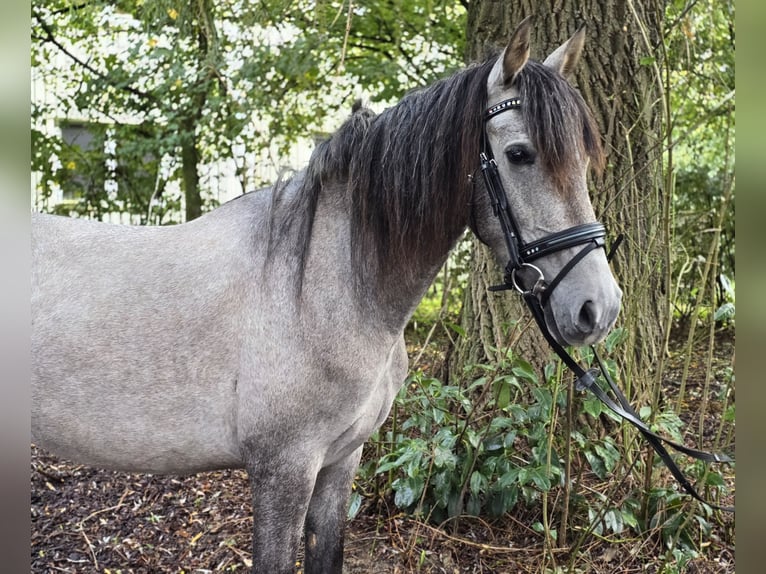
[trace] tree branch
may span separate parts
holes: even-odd
[[[141,98],[149,100],[155,104],[158,100],[153,94],[140,90],[129,85],[121,85],[115,82],[106,74],[97,69],[71,52],[67,47],[57,40],[53,33],[52,29],[36,11],[34,17],[42,29],[45,33],[44,38],[33,34],[33,38],[44,43],[52,43],[57,49],[89,72],[103,80],[114,88],[125,91]]]

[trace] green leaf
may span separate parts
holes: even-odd
[[[623,520],[622,513],[617,509],[611,509],[606,512],[603,519],[605,526],[610,530],[616,534],[620,534],[623,529]]]
[[[358,513],[360,509],[363,498],[358,491],[353,491],[350,497],[349,504],[347,514],[347,518],[350,520],[354,518]]]
[[[379,474],[384,473],[399,466],[396,463],[396,461],[388,461],[379,465],[376,471],[376,474]]]
[[[528,472],[528,478],[531,479],[534,484],[539,490],[544,491],[548,491],[551,485],[550,480],[546,472],[546,468],[542,466],[532,468]]]
[[[501,382],[500,387],[497,398],[497,407],[501,409],[507,408],[510,403],[511,395],[511,389],[509,384],[505,384]]]
[[[443,468],[454,469],[457,461],[456,455],[449,449],[442,446],[436,446],[434,449],[434,465],[438,468]]]
[[[590,450],[585,450],[584,454],[591,468],[598,478],[603,480],[607,478],[607,473],[605,465],[601,457],[597,455],[597,454]]]
[[[721,287],[724,292],[729,298],[733,299],[735,294],[734,290],[734,286],[731,280],[727,275],[723,274],[719,274],[718,279]]]
[[[474,471],[471,476],[470,481],[470,490],[473,494],[477,495],[481,493],[484,489],[487,483],[486,478],[478,471]]]
[[[609,353],[614,352],[615,347],[622,343],[627,337],[627,331],[622,327],[617,327],[610,332],[607,336],[604,342],[606,348]]]
[[[447,470],[435,473],[431,483],[433,487],[434,496],[436,504],[442,508],[447,506],[452,489],[452,483],[451,479],[454,475],[452,471]]]
[[[478,448],[480,443],[480,435],[476,431],[471,428],[467,428],[465,434],[465,435],[470,445],[474,448]]]
[[[735,317],[735,307],[734,303],[726,302],[717,309],[714,314],[714,321],[729,321]]]
[[[530,363],[522,359],[516,358],[514,368],[513,366],[512,371],[516,376],[536,385],[538,381],[536,372]]]
[[[718,487],[722,487],[727,486],[723,478],[718,472],[708,471],[705,481],[706,484],[711,486]]]
[[[395,496],[394,501],[397,507],[404,509],[415,503],[419,498],[423,490],[424,482],[419,478],[408,477],[408,478],[395,480],[392,487],[395,492]]]
[[[515,484],[518,480],[520,469],[519,467],[514,467],[505,473],[498,479],[497,484],[502,488],[507,488]]]
[[[496,435],[486,438],[483,444],[485,451],[489,453],[495,451],[501,451],[504,447],[503,435]]]
[[[465,338],[466,337],[466,333],[464,329],[460,326],[456,324],[448,322],[445,322],[446,326],[452,330],[456,333],[461,337]]]
[[[466,390],[468,392],[470,392],[479,387],[483,387],[486,383],[487,382],[487,378],[483,376],[476,379],[470,384]]]
[[[603,408],[601,402],[595,397],[590,396],[582,402],[584,411],[588,414],[594,418],[598,418],[602,414]]]
[[[450,493],[447,508],[448,515],[451,517],[456,517],[460,512],[461,506],[461,500],[459,495],[459,491],[455,490]]]
[[[619,451],[607,440],[600,444],[596,444],[594,448],[604,462],[605,469],[609,474],[613,471],[617,463],[621,457]]]
[[[623,509],[621,510],[623,523],[627,525],[631,528],[636,529],[638,528],[638,521],[634,513],[630,510]]]
[[[645,420],[649,418],[652,412],[652,408],[647,405],[645,405],[639,408],[639,415],[641,419]]]
[[[474,516],[480,516],[482,507],[481,498],[475,494],[471,494],[468,498],[466,505],[466,514]]]

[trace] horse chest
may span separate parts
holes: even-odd
[[[342,401],[341,409],[345,411],[339,419],[351,422],[345,428],[341,427],[339,435],[333,439],[327,450],[325,464],[331,464],[343,458],[358,448],[384,422],[390,411],[394,398],[404,382],[407,371],[407,357],[403,339],[393,346],[382,368],[374,373],[359,371],[357,380],[352,383],[358,388],[345,396],[356,397],[356,400]]]

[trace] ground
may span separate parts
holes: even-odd
[[[33,446],[31,478],[31,573],[146,573],[201,574],[213,572],[249,572],[251,526],[249,491],[244,471],[222,471],[179,477],[128,474],[96,470],[62,461]],[[536,519],[521,512],[492,522],[463,516],[459,524],[438,527],[399,513],[384,500],[366,503],[347,529],[344,574],[388,574],[412,572],[453,574],[551,572],[586,572],[590,573],[645,572],[733,573],[735,569],[734,548],[734,516],[718,513],[712,516],[713,529],[698,543],[705,551],[684,566],[662,563],[666,554],[659,536],[627,538],[590,537],[573,553],[567,549],[544,550],[542,536],[528,527]],[[695,399],[704,379],[704,359],[694,355],[687,389],[689,412],[695,412]],[[733,334],[724,334],[716,347],[716,372],[733,363]],[[734,480],[733,469],[726,478],[731,495],[724,503],[733,504]],[[683,365],[683,357],[676,356],[677,365],[668,371],[670,379]],[[714,376],[711,385],[720,385],[722,377]],[[667,393],[677,392],[669,379]]]

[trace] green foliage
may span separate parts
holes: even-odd
[[[352,99],[363,96],[383,103],[399,97],[407,90],[430,82],[461,64],[465,10],[459,2],[394,1],[365,3],[272,1],[255,3],[242,1],[178,3],[167,0],[128,0],[75,4],[62,0],[32,2],[32,75],[46,79],[50,98],[32,105],[33,171],[40,173],[38,194],[43,207],[57,189],[85,181],[88,188],[63,194],[74,197],[64,208],[98,217],[106,210],[122,210],[145,217],[153,192],[161,211],[175,211],[179,199],[163,195],[168,181],[189,186],[188,174],[204,175],[215,164],[228,157],[235,162],[242,192],[269,182],[261,180],[260,164],[272,154],[283,155],[298,141],[330,130],[350,111]],[[113,127],[117,144],[135,148],[119,157],[122,176],[116,184],[129,188],[118,202],[102,187],[104,158],[94,151],[88,161],[77,162],[77,177],[50,165],[69,164],[69,158],[61,159],[63,142],[49,122],[71,115],[83,117],[98,132],[104,124]],[[143,177],[153,171],[144,158],[180,166],[161,175],[161,189]],[[203,200],[214,206],[216,180],[201,178]],[[123,129],[129,124],[139,124],[138,131],[152,132],[150,137],[134,137]]]
[[[418,372],[412,375],[395,401],[397,411],[405,414],[396,429],[378,438],[388,451],[380,458],[376,474],[389,473],[395,504],[402,509],[426,515],[436,522],[463,514],[499,516],[512,509],[519,502],[530,504],[554,484],[561,484],[562,473],[557,456],[551,468],[547,468],[546,428],[549,423],[554,398],[548,385],[539,383],[530,366],[520,358],[510,356],[497,367],[476,367],[476,378],[466,386],[449,385]],[[528,392],[534,397],[528,407],[520,406],[519,397]]]
[[[640,504],[634,499],[628,499],[624,501],[618,506],[616,506],[605,498],[601,499],[605,507],[600,507],[594,504],[587,508],[588,522],[593,532],[596,536],[623,535],[629,530],[636,532],[640,530]]]
[[[460,324],[460,314],[463,302],[464,288],[468,280],[471,251],[471,242],[466,234],[458,243],[449,256],[447,261],[416,309],[408,325],[407,334],[408,340],[419,343],[423,341],[423,337],[441,322],[451,340],[466,335]]]
[[[590,395],[575,395],[573,410],[574,429],[566,426],[567,399],[561,369],[554,363],[548,365],[541,380],[526,361],[508,352],[498,364],[472,366],[465,384],[448,384],[417,371],[410,376],[395,401],[392,425],[381,429],[371,440],[377,456],[363,464],[359,474],[360,490],[354,492],[353,507],[359,509],[361,492],[391,498],[395,507],[437,523],[463,515],[498,517],[508,513],[538,512],[543,499],[569,500],[568,521],[572,530],[598,537],[629,537],[629,533],[658,536],[668,550],[692,558],[712,526],[712,510],[681,493],[658,457],[654,457],[656,479],[650,493],[621,488],[616,495],[613,490],[629,472],[627,462],[636,458],[635,442],[619,432],[599,432],[599,428],[621,428],[622,421]],[[680,465],[704,495],[714,501],[728,491],[720,469],[678,457]],[[639,414],[659,433],[681,442],[687,426],[669,405],[655,413],[646,405]],[[603,345],[610,354],[619,354],[626,335],[623,329],[616,329]],[[546,520],[530,523],[532,529],[556,540],[559,531]],[[606,367],[618,381],[616,361],[605,360]],[[592,352],[583,350],[580,359],[587,365],[592,361]],[[636,479],[642,474],[641,460],[632,462]],[[567,435],[571,436],[571,461],[565,459]],[[575,478],[566,474],[570,463]]]
[[[671,489],[659,488],[651,490],[648,499],[648,519],[647,529],[657,532],[665,547],[670,550],[679,550],[683,552],[694,552],[698,550],[700,536],[708,538],[713,527],[713,513],[711,508],[706,505],[700,505],[691,512],[689,508],[687,496]]]
[[[720,238],[716,248],[718,267],[713,273],[725,278],[735,276],[735,262],[734,193],[726,200],[727,190],[734,186],[735,66],[734,2],[706,0],[692,3],[676,0],[667,6],[665,59],[670,107],[668,168],[674,174],[672,201],[674,216],[673,274],[677,282],[677,297],[673,302],[678,318],[689,319],[698,302],[706,312],[715,312],[716,320],[730,321],[734,311],[733,295],[721,291],[715,296],[704,297],[704,301],[697,301],[703,294],[698,285],[710,253],[711,245],[720,222]]]

